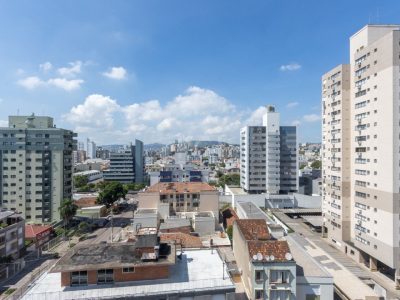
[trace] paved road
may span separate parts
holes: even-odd
[[[274,212],[280,220],[286,224],[296,232],[302,235],[305,239],[310,241],[330,256],[358,278],[362,280],[371,279],[383,287],[387,290],[387,299],[400,299],[400,291],[396,290],[394,286],[394,282],[379,272],[371,272],[364,265],[359,264],[336,248],[320,236],[322,234],[311,231],[307,225],[303,223],[303,219],[292,219],[282,212]]]

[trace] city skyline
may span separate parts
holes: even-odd
[[[176,138],[180,140],[214,140],[237,143],[239,139],[238,130],[245,125],[260,125],[265,104],[273,103],[282,114],[282,123],[286,125],[299,124],[299,142],[318,142],[321,136],[320,125],[320,79],[325,70],[334,67],[334,62],[344,62],[347,54],[346,37],[366,23],[396,23],[396,8],[400,5],[393,1],[382,3],[369,1],[360,6],[355,2],[350,5],[343,1],[336,4],[334,8],[316,1],[300,4],[294,3],[284,7],[272,2],[257,1],[251,6],[240,2],[234,7],[224,2],[216,3],[188,4],[181,1],[173,1],[168,4],[155,2],[115,3],[112,8],[88,2],[82,5],[77,13],[73,3],[54,4],[48,1],[38,4],[0,2],[0,33],[6,46],[1,49],[0,94],[0,126],[6,125],[8,115],[27,115],[32,114],[54,116],[57,126],[73,130],[79,134],[80,139],[91,138],[99,144],[106,144],[110,140],[124,144],[137,137],[147,143],[157,142],[166,143]],[[347,21],[335,24],[337,13],[342,10]],[[357,6],[357,15],[352,13]],[[18,15],[11,14],[18,9]]]

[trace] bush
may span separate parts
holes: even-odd
[[[5,291],[5,295],[9,295],[16,291],[16,289],[14,288],[10,288]]]
[[[230,240],[232,241],[233,235],[233,226],[231,225],[227,228],[226,232]]]

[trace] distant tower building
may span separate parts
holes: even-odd
[[[72,182],[72,153],[76,148],[76,134],[69,130],[56,128],[51,117],[33,116],[9,116],[9,128],[0,128],[0,206],[5,208],[23,213],[27,223],[48,223],[60,220],[59,208],[62,200],[71,198]]]
[[[96,143],[88,138],[87,141],[87,148],[86,152],[87,158],[93,159],[96,158]]]
[[[286,194],[298,191],[297,158],[297,130],[296,126],[280,126],[280,116],[275,110],[275,106],[267,106],[267,111],[263,118],[263,126],[247,126],[241,129],[240,137],[241,161],[241,187],[246,191],[250,193],[263,193],[267,192],[271,194]]]
[[[104,181],[117,181],[123,183],[144,183],[144,165],[143,146],[143,142],[139,140],[135,140],[135,146],[131,145],[118,152],[110,152],[110,168],[104,171]]]

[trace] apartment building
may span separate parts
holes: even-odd
[[[246,192],[255,193],[286,194],[298,191],[298,180],[297,173],[298,169],[297,156],[297,128],[294,126],[280,126],[280,115],[275,110],[275,106],[267,106],[267,112],[263,117],[263,126],[247,126],[241,129],[240,135],[241,141],[241,161],[240,166],[241,186]]]
[[[400,80],[400,25],[367,25],[350,38],[350,65],[340,66],[324,75],[322,85],[324,150],[323,170],[324,190],[324,226],[329,240],[345,252],[367,265],[373,270],[390,267],[397,286],[400,286],[400,253],[399,249],[400,237],[399,205],[400,193]],[[332,88],[333,82],[332,77],[336,71],[341,71],[336,80],[340,80],[343,84]],[[331,123],[340,118],[343,121],[341,125]],[[342,97],[331,97],[336,92],[342,92]],[[333,113],[339,110],[338,115],[333,118]],[[341,148],[341,153],[335,152],[337,148]],[[332,105],[341,99],[341,104]],[[334,148],[332,140],[338,142]],[[349,79],[350,85],[344,83]],[[332,189],[337,182],[338,187]],[[347,97],[347,90],[351,92]],[[335,174],[336,169],[341,171]]]
[[[10,256],[15,259],[19,257],[25,246],[24,242],[25,228],[25,221],[20,214],[13,211],[2,209],[0,212],[0,257],[6,257]]]
[[[0,128],[0,205],[5,208],[22,213],[27,223],[47,223],[60,220],[59,207],[63,199],[71,197],[72,185],[72,151],[76,149],[76,134],[69,130],[56,128],[51,117],[30,115],[32,116],[9,116],[9,128]]]
[[[296,299],[296,263],[293,259],[287,241],[282,241],[272,240],[267,226],[265,220],[251,219],[241,219],[235,221],[233,227],[233,249],[238,267],[242,272],[242,280],[248,299]]]
[[[135,146],[131,145],[126,148],[128,149],[121,150],[118,152],[114,152],[110,153],[110,168],[104,171],[104,181],[117,181],[123,183],[144,183],[144,169],[143,146],[143,142],[139,140],[135,140]]]
[[[146,191],[138,193],[138,207],[145,209],[157,209],[163,220],[171,216],[182,214],[193,213],[193,218],[195,218],[195,213],[206,212],[212,212],[216,224],[218,222],[219,212],[219,191],[206,183],[198,182],[180,182],[162,183],[160,182],[146,189]]]
[[[322,203],[325,221],[324,224],[328,233],[329,237],[336,245],[344,250],[345,246],[341,241],[350,241],[351,226],[350,179],[350,155],[351,151],[350,138],[351,129],[350,120],[350,65],[340,65],[325,74],[322,78],[322,111],[323,115],[322,128],[322,164],[323,190]]]

